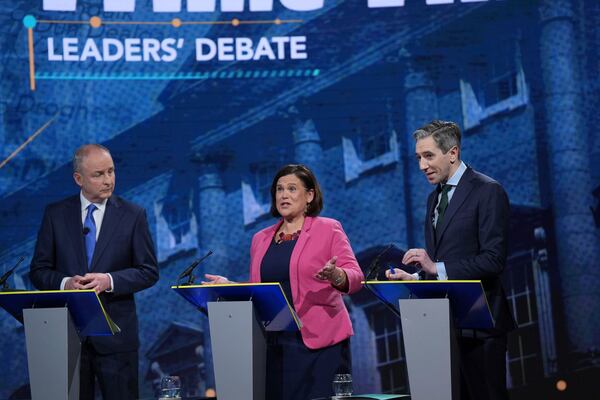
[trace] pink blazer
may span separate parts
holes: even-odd
[[[336,265],[346,272],[349,283],[349,293],[354,293],[362,287],[361,282],[364,278],[353,252],[348,239],[340,223],[333,219],[321,217],[306,217],[302,231],[291,255],[289,275],[294,307],[302,324],[301,333],[305,345],[311,349],[317,349],[336,344],[354,334],[349,315],[342,298],[342,293],[333,287],[330,282],[317,279],[315,275],[333,256],[337,256]],[[252,240],[250,255],[250,282],[260,282],[260,270],[261,264],[275,233],[282,222],[278,223],[262,230],[255,234]]]

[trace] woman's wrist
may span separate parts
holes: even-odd
[[[346,272],[345,274],[344,270],[340,268],[336,268],[336,271],[332,284],[337,287],[340,287],[344,285],[347,279]]]

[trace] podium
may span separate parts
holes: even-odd
[[[208,312],[216,388],[218,400],[236,400],[243,399],[264,400],[266,380],[266,347],[265,331],[296,331],[301,326],[279,283],[246,283],[239,284],[202,285],[186,286],[172,286],[173,290],[197,307]]]
[[[111,335],[121,331],[106,313],[98,296],[93,290],[65,290],[63,291],[30,291],[0,292],[0,306],[24,325],[30,384],[32,399],[64,399],[75,400],[79,398],[79,373],[81,346],[80,337]]]
[[[494,323],[481,281],[367,281],[366,286],[383,302],[394,308],[400,313],[411,396],[412,400],[456,400],[460,398],[458,355],[455,329],[493,329]]]

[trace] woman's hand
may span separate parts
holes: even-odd
[[[336,266],[337,256],[333,256],[325,265],[315,276],[317,279],[330,281],[333,286],[340,289],[347,288],[347,276],[344,270]]]
[[[225,277],[219,275],[205,274],[205,277],[206,281],[202,281],[201,284],[206,285],[223,284],[234,283],[230,281]]]
[[[329,260],[322,269],[318,271],[315,277],[321,280],[327,280],[332,281],[334,280],[333,276],[338,268],[336,266],[337,256],[335,256]]]

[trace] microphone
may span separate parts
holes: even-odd
[[[90,231],[91,230],[87,227],[84,227],[83,230],[83,235],[86,236]]]
[[[189,276],[189,278],[185,285],[192,285],[194,280],[194,276],[192,274],[193,270],[203,261],[211,255],[213,254],[212,250],[209,250],[207,254],[206,254],[202,257],[196,260],[191,264],[179,275],[178,280],[178,281],[187,276]]]
[[[394,246],[393,243],[391,243],[383,249],[373,260],[369,266],[369,269],[364,281],[368,281],[372,276],[374,272],[378,272],[379,268],[379,264],[378,264],[381,257]]]
[[[8,278],[11,276],[14,271],[20,264],[25,258],[24,256],[21,256],[15,265],[9,270],[0,277],[0,285],[2,285],[2,290],[4,290],[9,289],[9,288],[6,282],[7,282]]]

